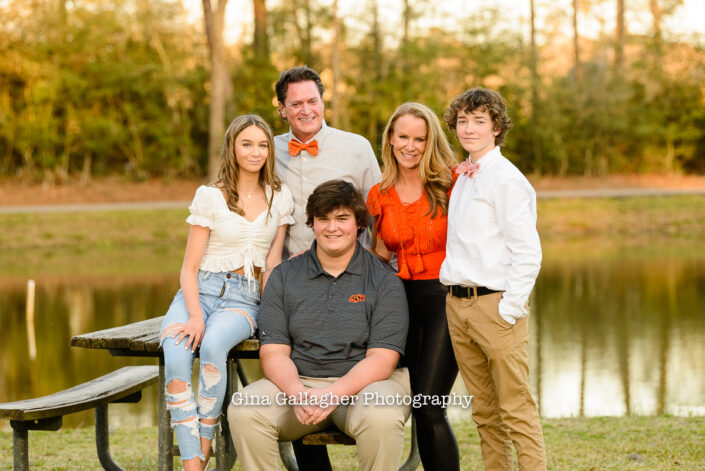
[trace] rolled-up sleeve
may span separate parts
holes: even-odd
[[[294,210],[293,196],[288,186],[284,184],[282,184],[278,202],[277,212],[278,214],[278,225],[291,225],[295,224],[295,220],[293,216]]]

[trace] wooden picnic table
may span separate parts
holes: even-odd
[[[114,356],[153,357],[159,359],[158,439],[159,447],[158,471],[173,471],[173,437],[171,429],[164,388],[165,381],[163,353],[160,344],[159,334],[163,316],[142,321],[72,337],[71,346],[94,349],[106,349]],[[250,384],[240,363],[241,359],[259,359],[259,340],[250,338],[243,341],[231,350],[228,357],[228,381],[226,389],[226,399],[238,390],[238,377],[243,385]],[[220,431],[216,433],[215,443],[216,471],[230,470],[235,463],[236,453],[230,437],[230,432],[227,420],[222,419]],[[416,469],[420,461],[415,434],[415,424],[412,420],[412,446],[408,457],[399,470],[411,471]],[[321,432],[309,435],[309,444],[321,444],[348,443],[339,437],[342,433]],[[290,443],[280,443],[280,453],[282,460],[288,471],[299,471]],[[227,409],[227,400],[223,407]],[[332,437],[333,441],[325,441]]]
[[[121,326],[75,336],[70,341],[71,346],[93,349],[106,349],[114,356],[154,357],[159,359],[158,439],[159,447],[158,471],[171,471],[173,467],[173,438],[166,403],[164,387],[165,381],[163,353],[160,344],[159,334],[163,316]],[[238,388],[238,375],[244,385],[249,384],[238,361],[242,359],[255,359],[259,357],[259,341],[255,339],[246,339],[231,350],[228,363],[228,382],[226,390],[226,397],[230,397]],[[220,431],[216,433],[215,443],[216,471],[231,470],[236,458],[236,454],[230,438],[230,433],[227,420],[222,419]],[[297,469],[290,447],[282,446],[282,459],[289,470]]]

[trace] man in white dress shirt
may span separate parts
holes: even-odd
[[[370,188],[380,180],[381,172],[371,145],[367,139],[359,135],[329,127],[324,120],[323,85],[319,75],[313,69],[303,66],[283,71],[275,86],[280,114],[290,124],[290,131],[274,138],[277,163],[277,171],[283,182],[289,186],[293,195],[295,224],[289,227],[283,254],[285,258],[309,249],[314,238],[313,231],[305,225],[306,217],[305,207],[308,197],[319,184],[334,179],[343,179],[354,184],[366,200]]]
[[[480,434],[482,456],[486,469],[492,471],[514,471],[513,446],[516,450],[520,471],[546,470],[544,441],[537,408],[528,386],[528,300],[540,268],[542,253],[536,226],[536,192],[521,172],[501,154],[500,148],[511,125],[502,96],[487,89],[472,89],[454,98],[445,115],[446,124],[455,132],[463,148],[469,152],[469,160],[458,165],[459,176],[452,192],[449,204],[446,258],[440,270],[440,281],[449,286],[447,313],[449,329],[460,371],[472,399],[472,415]]]
[[[302,66],[283,71],[275,85],[280,115],[290,124],[290,132],[275,137],[276,170],[282,181],[288,185],[293,195],[295,224],[289,226],[282,255],[286,259],[309,249],[314,239],[314,233],[306,224],[306,202],[318,185],[330,180],[341,179],[351,182],[361,193],[365,201],[370,188],[380,180],[381,172],[372,147],[367,139],[362,136],[327,126],[324,119],[323,85],[319,73],[308,67]],[[325,446],[303,446],[298,439],[293,445],[300,469],[331,470]],[[364,247],[370,247],[369,232],[364,230],[358,238]]]

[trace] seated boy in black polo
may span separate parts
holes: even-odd
[[[256,382],[235,394],[228,410],[228,418],[235,447],[246,471],[280,469],[277,440],[290,441],[307,434],[334,426],[356,440],[361,470],[385,470],[398,469],[401,457],[404,425],[410,413],[409,402],[403,399],[410,395],[408,372],[405,368],[396,368],[405,343],[408,324],[408,311],[403,286],[395,273],[357,243],[357,233],[367,226],[368,213],[363,199],[353,185],[340,179],[320,184],[309,198],[307,205],[307,224],[314,229],[315,239],[310,250],[279,265],[272,273],[264,291],[259,318],[261,364],[266,378]]]

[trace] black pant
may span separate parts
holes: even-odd
[[[410,320],[409,331],[405,350],[404,361],[410,372],[411,389],[413,394],[434,395],[440,396],[449,394],[455,381],[458,370],[448,330],[446,315],[446,302],[447,288],[436,279],[432,280],[404,280],[409,308]],[[447,417],[446,411],[442,406],[426,405],[419,408],[411,408],[416,421],[419,452],[425,470],[459,470],[459,453],[456,439]]]
[[[409,368],[412,394],[439,395],[449,394],[456,378],[458,371],[447,326],[445,300],[448,289],[437,280],[404,281],[409,308],[410,322],[403,364]],[[419,452],[425,470],[459,470],[459,453],[456,439],[447,417],[446,410],[440,406],[427,405],[419,408],[411,408],[416,421]],[[331,469],[325,446],[305,446],[298,440],[293,442],[295,454],[301,471],[322,471]]]
[[[300,471],[332,471],[332,467],[327,453],[327,449],[325,445],[303,445],[302,440],[299,439],[292,442],[294,452],[299,470]]]

